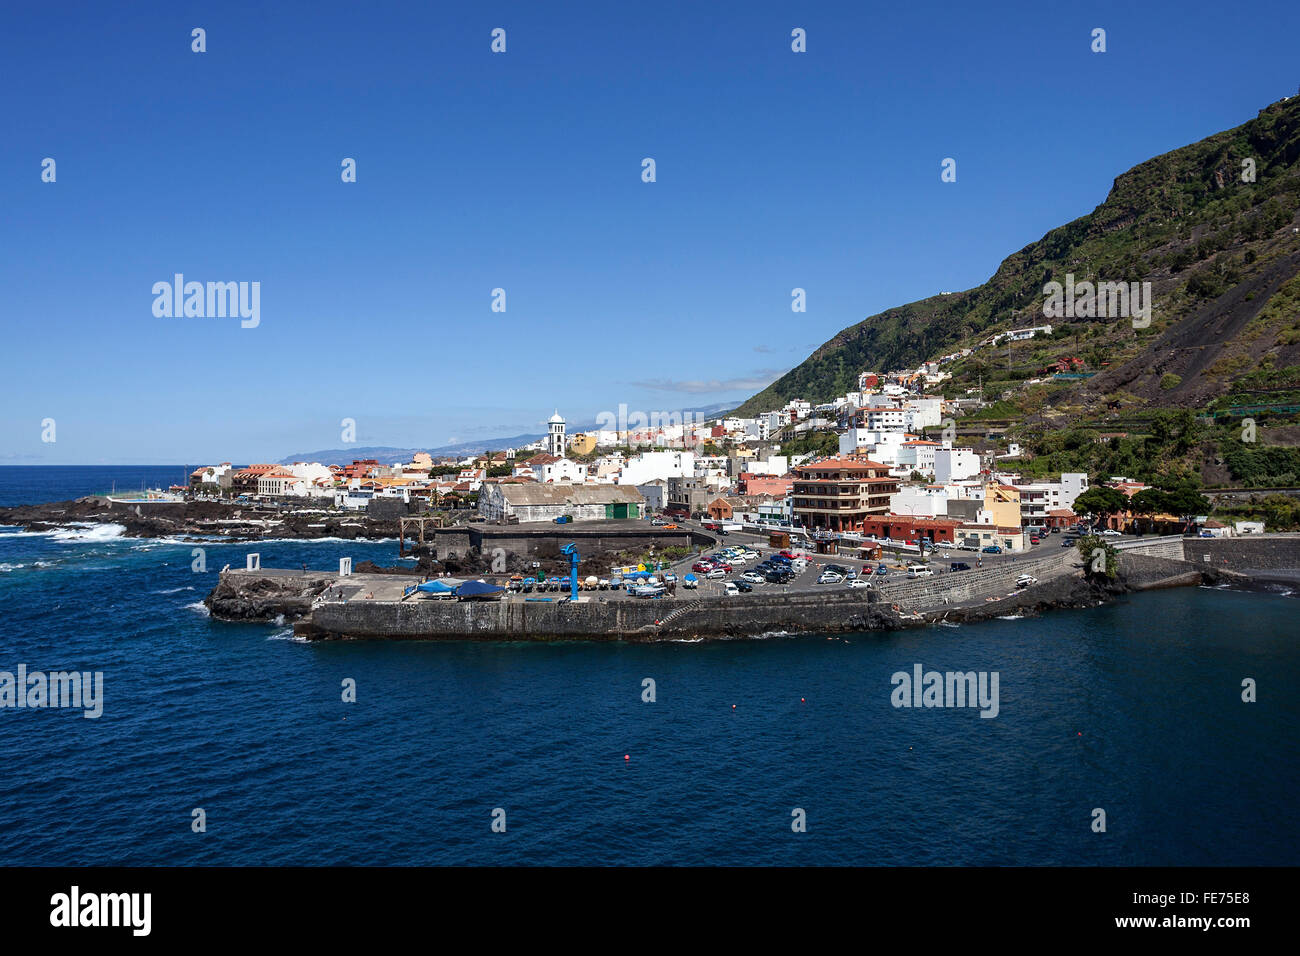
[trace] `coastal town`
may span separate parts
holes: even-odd
[[[347,463],[297,462],[236,467],[227,462],[197,468],[172,495],[333,509],[381,518],[436,513],[452,524],[475,520],[496,524],[670,518],[863,538],[1021,553],[1078,524],[1082,514],[1101,533],[1187,533],[1216,537],[1263,531],[1259,522],[1222,523],[1206,516],[1199,495],[1181,501],[1122,475],[1106,476],[1096,489],[1083,471],[1044,477],[1021,472],[1028,453],[994,424],[979,422],[963,427],[963,417],[986,404],[977,396],[946,398],[930,392],[948,376],[943,367],[956,353],[915,369],[858,375],[858,389],[819,405],[797,399],[753,417],[722,416],[694,422],[690,413],[620,413],[623,426],[570,432],[558,410],[547,421],[547,435],[527,445],[457,457],[418,453],[402,463],[358,458]],[[1045,326],[1007,333],[1023,340],[1051,330]]]

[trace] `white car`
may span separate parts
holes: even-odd
[[[1038,583],[1036,578],[1031,575],[1025,574],[1017,578],[1016,585],[1017,588],[1026,588]]]
[[[728,572],[720,568],[715,568],[705,573],[705,577],[711,579],[718,579],[725,578]]]
[[[1106,529],[1099,532],[1101,536],[1121,536],[1121,532],[1117,531],[1113,529]]]
[[[748,571],[740,576],[740,580],[744,581],[751,584],[763,584],[766,580],[763,575],[755,571]]]
[[[907,569],[907,578],[915,578],[933,576],[933,570],[925,566],[912,566]]]
[[[742,552],[743,556],[748,560],[757,560],[760,556],[758,552],[751,550],[747,550]]]
[[[844,582],[844,577],[836,572],[827,571],[822,573],[818,579],[818,583],[823,584],[836,584]]]
[[[731,582],[727,582],[724,589],[725,596],[735,596],[740,593],[735,584]]]
[[[872,581],[862,578],[847,582],[847,587],[855,589],[869,589],[873,587]]]

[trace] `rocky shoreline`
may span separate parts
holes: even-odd
[[[396,538],[399,530],[397,520],[375,520],[361,513],[317,510],[280,511],[218,501],[193,501],[133,505],[91,495],[74,500],[0,508],[0,525],[16,526],[30,532],[56,531],[89,524],[115,524],[124,527],[123,536],[133,538],[157,538],[172,537],[203,540],[253,541],[272,538],[305,539],[339,538],[348,540]]]

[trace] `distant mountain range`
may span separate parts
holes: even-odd
[[[464,457],[489,451],[497,451],[524,446],[544,438],[545,432],[466,441],[433,447],[355,446],[339,449],[330,449],[299,453],[280,459],[278,464],[289,464],[300,461],[319,462],[326,464],[347,464],[356,459],[376,459],[382,463],[407,462],[418,452],[425,452],[434,457]],[[680,410],[682,414],[718,416],[734,407],[734,401]],[[566,423],[566,432],[570,435],[599,428],[601,423],[594,421],[578,424]]]

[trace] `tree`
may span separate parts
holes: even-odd
[[[1129,501],[1129,509],[1132,513],[1150,518],[1156,514],[1169,512],[1167,493],[1155,488],[1147,488],[1135,493]]]
[[[1096,485],[1079,495],[1072,506],[1077,515],[1093,515],[1105,517],[1129,510],[1129,499],[1123,492],[1101,485]]]
[[[1114,578],[1118,570],[1118,551],[1103,539],[1096,536],[1087,536],[1078,542],[1077,549],[1084,562],[1083,566],[1084,576]]]

